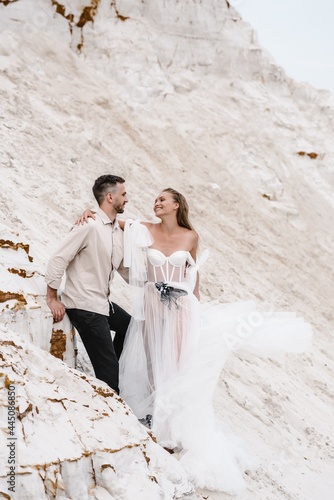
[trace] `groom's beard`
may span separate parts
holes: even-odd
[[[120,204],[115,206],[114,207],[114,208],[118,214],[122,213],[124,212],[125,204]]]

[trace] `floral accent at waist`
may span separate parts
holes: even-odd
[[[154,284],[156,288],[160,293],[160,300],[163,304],[167,305],[170,310],[173,303],[174,303],[177,310],[178,308],[179,310],[179,306],[177,302],[177,301],[179,297],[184,296],[188,294],[187,291],[171,286],[166,283],[162,282],[159,282]]]

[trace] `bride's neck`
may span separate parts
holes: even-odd
[[[161,231],[167,234],[171,234],[178,228],[178,224],[176,219],[174,218],[163,218],[165,219],[161,219],[161,223],[160,225]]]

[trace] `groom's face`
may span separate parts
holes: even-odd
[[[117,190],[115,194],[113,194],[112,203],[113,201],[113,207],[117,213],[122,213],[124,212],[125,204],[128,202],[127,195],[125,187],[125,184],[118,183],[117,186]]]

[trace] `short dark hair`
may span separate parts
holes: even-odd
[[[122,184],[126,181],[123,178],[118,176],[107,174],[108,175],[103,175],[97,178],[94,183],[92,190],[95,198],[99,206],[101,205],[105,198],[108,192],[116,193],[116,187],[118,183]]]

